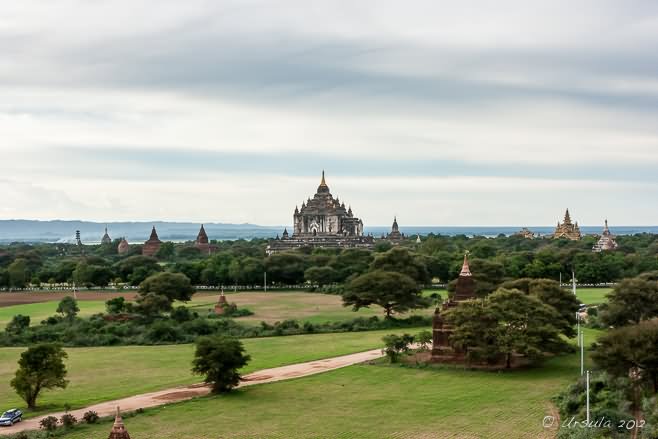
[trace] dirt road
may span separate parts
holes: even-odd
[[[331,358],[261,370],[244,376],[244,380],[240,386],[268,383],[307,376],[364,362],[382,357],[381,348],[368,351]],[[196,397],[205,395],[209,393],[209,387],[203,384],[197,384],[188,386],[172,388],[155,392],[133,396],[117,400],[100,403],[81,409],[70,411],[80,421],[85,412],[92,410],[98,413],[101,417],[114,415],[117,405],[124,411],[133,411],[139,408],[147,408],[190,399]],[[47,416],[54,416],[59,419],[64,413],[60,412],[29,419],[10,427],[0,427],[0,434],[10,434],[22,431],[39,429],[40,420]]]

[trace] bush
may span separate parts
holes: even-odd
[[[386,347],[382,351],[389,359],[390,363],[397,363],[401,355],[409,352],[411,343],[414,341],[414,337],[409,334],[404,334],[400,336],[393,334],[385,336],[382,339]]]
[[[60,419],[62,425],[66,428],[70,428],[74,427],[77,423],[77,418],[73,415],[69,413],[65,413]]]
[[[40,427],[45,430],[49,431],[53,431],[57,428],[57,424],[58,422],[57,418],[53,416],[49,416],[44,418],[40,421]]]
[[[93,424],[97,423],[99,419],[99,415],[94,411],[88,411],[83,414],[83,420],[88,424]]]

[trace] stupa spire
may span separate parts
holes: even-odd
[[[131,439],[126,429],[122,419],[119,407],[117,405],[116,411],[115,420],[108,439]]]
[[[462,268],[459,276],[461,277],[466,276],[472,276],[472,273],[471,273],[468,259],[469,251],[465,251],[464,258]]]

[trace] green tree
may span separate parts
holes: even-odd
[[[158,250],[155,255],[156,258],[162,260],[170,260],[174,258],[175,252],[175,247],[173,242],[163,242]]]
[[[433,340],[433,336],[431,331],[426,330],[420,332],[414,336],[414,342],[418,344],[420,351],[428,351],[431,345]]]
[[[376,304],[384,308],[387,317],[391,317],[392,312],[402,313],[411,309],[422,308],[429,306],[429,301],[422,297],[421,291],[416,282],[408,276],[400,273],[376,270],[354,278],[347,286],[343,298],[343,306],[352,306],[355,311],[361,308]]]
[[[125,298],[120,296],[121,297],[116,297],[107,301],[106,302],[106,311],[110,314],[118,314],[122,313],[125,309]]]
[[[269,256],[265,261],[265,265],[268,275],[272,282],[288,285],[293,285],[302,283],[304,279],[304,273],[306,269],[306,262],[304,257],[298,254],[292,253],[281,253]]]
[[[15,288],[24,288],[29,278],[28,274],[28,269],[26,259],[18,258],[12,262],[9,266],[7,270],[9,275],[10,287]]]
[[[618,377],[628,377],[632,372],[635,376],[639,371],[639,377],[645,381],[655,395],[658,391],[658,321],[654,319],[649,321],[643,321],[636,325],[620,327],[609,331],[599,338],[595,347],[592,357],[596,364],[612,375]]]
[[[389,358],[390,363],[397,363],[401,355],[410,352],[411,346],[415,338],[409,334],[398,335],[394,334],[390,334],[383,337],[382,339],[385,345],[385,347],[382,352]]]
[[[624,279],[615,286],[612,292],[608,294],[608,303],[601,313],[601,319],[604,324],[611,326],[621,326],[629,324],[637,323],[643,320],[647,320],[658,316],[658,282],[639,278]]]
[[[325,285],[333,283],[336,279],[338,274],[334,269],[328,266],[322,267],[314,267],[308,268],[305,272],[305,279],[313,284],[315,284],[321,287]]]
[[[72,322],[75,318],[80,310],[78,306],[77,302],[74,298],[70,296],[65,296],[59,303],[56,312],[62,314],[67,321]]]
[[[26,316],[20,314],[13,316],[12,320],[6,325],[5,331],[9,334],[20,334],[30,326],[30,316]]]
[[[423,261],[423,258],[410,252],[406,249],[401,247],[395,247],[385,252],[376,256],[371,265],[371,269],[387,272],[395,272],[405,275],[409,277],[419,284],[424,285],[429,284],[431,280],[426,266]]]
[[[250,361],[250,356],[246,354],[243,346],[239,339],[222,335],[211,336],[201,337],[196,341],[196,349],[192,372],[201,375],[205,375],[204,382],[211,384],[213,393],[221,393],[228,392],[239,384],[241,377],[238,370],[242,368]]]
[[[141,283],[138,291],[139,295],[143,296],[149,293],[153,293],[167,298],[170,303],[174,301],[189,301],[195,291],[191,284],[190,279],[183,274],[177,273],[163,272],[151,276]]]
[[[502,284],[502,288],[511,289],[517,289],[532,296],[536,297],[544,303],[554,308],[560,315],[561,321],[554,323],[566,337],[572,337],[577,336],[574,327],[576,324],[576,313],[579,309],[580,302],[571,291],[563,288],[559,284],[559,282],[548,279],[539,279],[524,278],[513,281],[509,281]]]
[[[41,391],[56,388],[65,388],[69,382],[65,379],[67,373],[64,361],[67,357],[66,353],[61,347],[51,344],[40,344],[29,348],[22,353],[18,363],[19,367],[10,383],[20,397],[24,399],[30,409],[36,408],[36,401]]]

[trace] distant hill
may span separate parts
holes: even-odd
[[[148,239],[152,226],[156,227],[160,239],[167,241],[181,241],[194,240],[198,233],[201,223],[164,222],[160,221],[152,222],[118,222],[102,223],[83,221],[65,221],[61,220],[45,221],[23,220],[0,220],[0,242],[5,243],[18,241],[25,242],[75,242],[75,231],[80,230],[82,242],[90,244],[99,243],[107,224],[108,232],[112,239],[124,237],[131,243],[139,243]],[[270,227],[247,224],[232,224],[211,223],[203,225],[210,239],[223,240],[262,238],[275,237],[277,233],[281,233],[283,227]]]
[[[92,244],[100,242],[106,223],[83,221],[66,221],[60,220],[46,221],[24,220],[0,220],[0,243],[23,242],[75,242],[75,230],[80,230],[83,243]],[[107,222],[108,232],[112,239],[124,237],[131,243],[141,243],[148,239],[154,224],[161,240],[168,241],[188,241],[196,239],[201,223],[173,222],[155,221],[157,222]],[[272,238],[282,233],[284,226],[262,226],[251,224],[236,224],[208,223],[204,225],[210,240],[226,240],[264,238]],[[462,234],[469,236],[475,235],[493,237],[501,234],[510,235],[520,230],[522,226],[407,226],[401,225],[400,230],[408,236],[425,235],[432,233],[452,236]],[[619,226],[610,228],[614,235],[627,235],[639,233],[658,233],[658,226]],[[365,233],[378,237],[390,231],[390,226],[365,226]],[[530,230],[541,235],[551,234],[555,227],[543,226],[531,227]],[[603,226],[581,226],[581,231],[585,234],[600,234]]]

